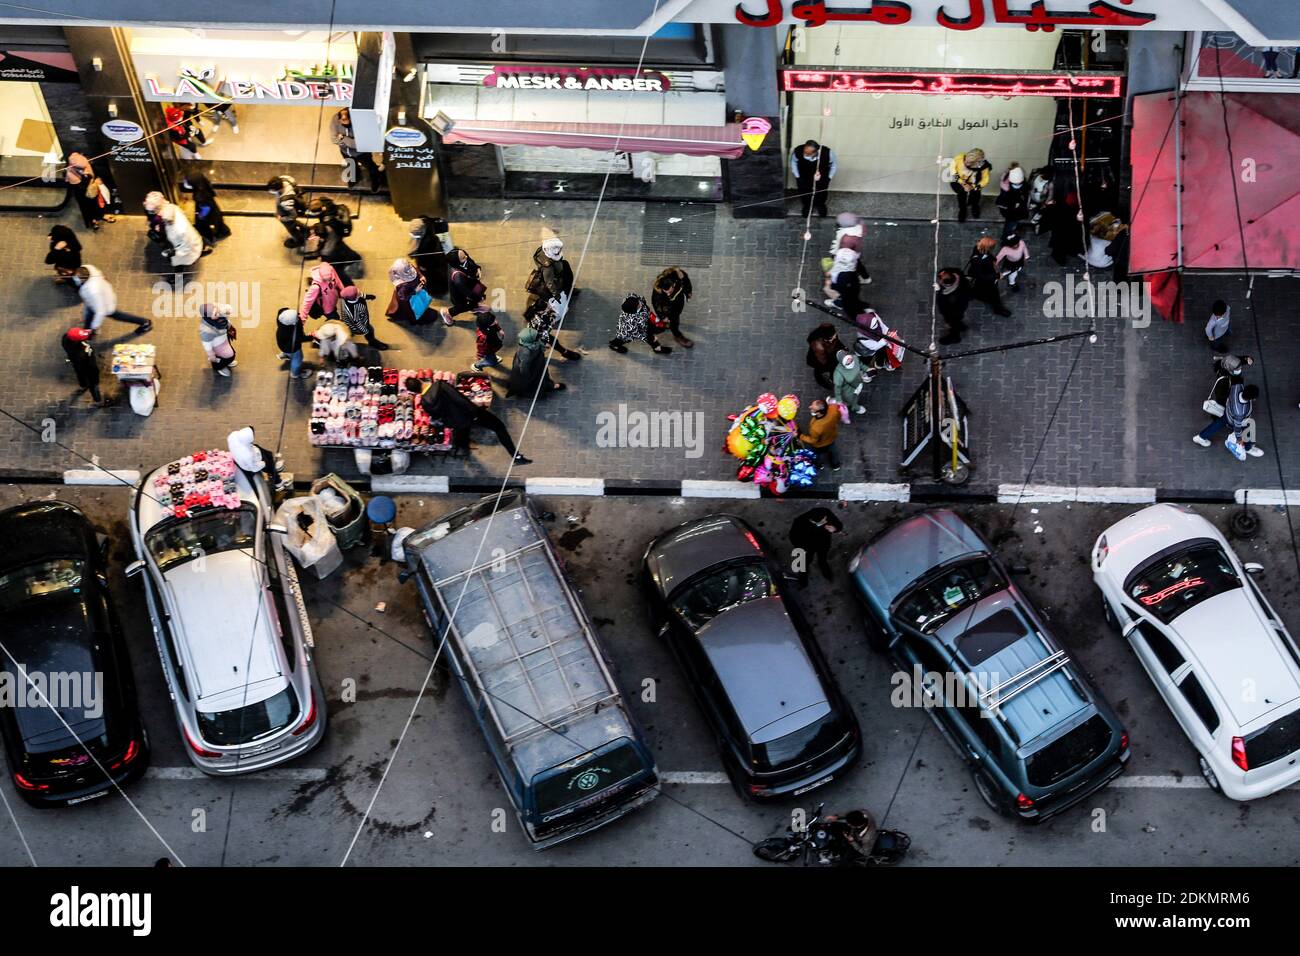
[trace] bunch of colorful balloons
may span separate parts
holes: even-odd
[[[742,462],[737,473],[737,480],[756,483],[778,494],[784,493],[789,485],[810,486],[815,479],[815,456],[799,444],[797,426],[794,421],[799,409],[799,399],[791,393],[778,399],[774,393],[764,393],[740,413],[729,417],[732,424],[726,437],[725,446],[727,451]]]

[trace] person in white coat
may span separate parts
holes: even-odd
[[[342,322],[331,320],[321,325],[313,335],[320,348],[321,358],[333,359],[337,362],[348,362],[358,358],[359,350],[356,344],[352,342],[349,330]]]
[[[285,490],[290,483],[282,479],[281,472],[285,463],[273,453],[263,447],[256,444],[254,430],[250,425],[229,433],[227,440],[228,449],[236,464],[251,480],[264,472],[274,490]]]
[[[146,212],[157,215],[162,221],[166,240],[171,250],[169,261],[173,267],[179,269],[192,265],[202,256],[212,251],[211,247],[204,244],[203,239],[180,208],[167,200],[158,192],[151,192],[146,196],[143,204]]]
[[[107,318],[136,325],[136,335],[147,332],[153,327],[150,320],[117,312],[118,306],[115,291],[102,272],[95,266],[87,264],[78,268],[72,278],[83,304],[83,327],[95,333]]]

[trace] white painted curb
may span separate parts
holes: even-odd
[[[1072,486],[999,484],[997,498],[1000,504],[1031,503],[1064,503],[1068,502],[1150,504],[1157,502],[1156,488],[1105,486]]]
[[[545,494],[583,496],[604,496],[605,482],[603,478],[571,478],[529,477],[525,483],[525,489],[528,494]]]
[[[1238,489],[1235,493],[1235,501],[1240,504],[1300,506],[1300,489]]]
[[[371,475],[371,492],[379,494],[390,493],[410,493],[447,494],[449,490],[449,477],[444,475]]]
[[[686,498],[708,498],[757,499],[761,497],[761,489],[757,485],[731,480],[702,480],[684,479],[681,483],[681,497]]]
[[[110,470],[98,468],[65,470],[63,474],[63,484],[68,485],[92,485],[115,486],[127,485],[134,487],[139,484],[141,476],[139,471],[133,470]]]
[[[838,499],[842,501],[880,501],[901,502],[905,503],[910,501],[910,485],[902,483],[846,483],[839,486]]]

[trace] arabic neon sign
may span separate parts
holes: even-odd
[[[947,4],[940,6],[935,15],[935,22],[940,26],[961,31],[977,29],[990,21],[1004,25],[1021,26],[1030,31],[1053,32],[1059,25],[1097,29],[1130,29],[1144,26],[1157,19],[1155,14],[1128,11],[1104,0],[1094,0],[1084,9],[1050,12],[1043,0],[1035,0],[1025,8],[1010,9],[1010,0],[989,0],[991,19],[983,0],[955,0],[966,11],[964,16],[950,13]],[[821,26],[829,22],[873,24],[894,26],[911,23],[913,12],[910,4],[896,0],[881,0],[849,8],[827,9],[825,0],[801,0],[791,5],[790,16],[807,27]],[[766,0],[766,12],[756,14],[746,11],[746,3],[738,3],[735,9],[736,19],[743,24],[756,27],[775,27],[785,22],[786,16],[783,0]],[[1120,5],[1129,6],[1134,0],[1120,0]]]
[[[904,71],[844,70],[808,68],[783,68],[781,72],[781,88],[787,92],[858,93],[904,93],[934,95],[1033,96],[1084,98],[1120,97],[1122,78],[1120,74],[1062,74],[1046,72],[1002,73],[959,73],[918,70]]]

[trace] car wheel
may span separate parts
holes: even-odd
[[[1216,775],[1205,758],[1200,755],[1199,760],[1200,770],[1204,779],[1210,788],[1217,793],[1222,793],[1222,789]]]
[[[985,772],[981,770],[972,771],[976,788],[980,796],[989,807],[1000,816],[1010,816],[1009,807],[1002,801],[998,799],[997,790]]]
[[[1121,631],[1116,617],[1108,599],[1102,593],[1101,598],[1103,617],[1107,626],[1117,633]]]

